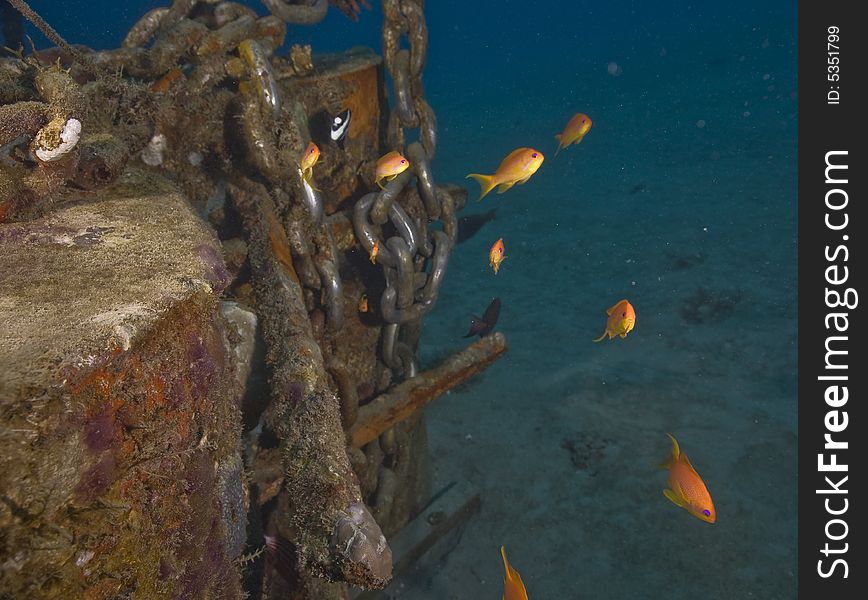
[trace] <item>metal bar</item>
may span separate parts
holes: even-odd
[[[358,419],[349,432],[350,444],[355,447],[362,447],[396,424],[401,422],[445,392],[485,369],[507,350],[506,340],[502,333],[497,332],[492,335],[481,338],[463,350],[451,356],[438,366],[422,373],[395,386],[359,409]]]

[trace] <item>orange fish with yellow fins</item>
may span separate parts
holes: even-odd
[[[303,180],[312,188],[316,190],[312,181],[312,169],[318,161],[320,157],[320,150],[316,144],[312,141],[311,141],[302,155],[299,164],[302,174]]]
[[[669,469],[669,488],[662,491],[665,497],[678,506],[683,508],[696,517],[708,523],[716,523],[716,511],[711,497],[704,482],[689,461],[687,455],[681,452],[678,442],[671,434],[667,433],[672,442],[672,455],[660,467]]]
[[[494,273],[497,274],[501,263],[505,260],[506,256],[504,256],[505,249],[502,238],[499,238],[492,246],[489,254],[490,262],[490,266],[494,269]]]
[[[504,580],[504,587],[503,600],[528,600],[527,592],[520,575],[508,562],[504,547],[502,545],[501,552],[505,571]]]
[[[473,173],[468,174],[466,178],[473,178],[481,185],[481,194],[479,201],[495,187],[499,188],[496,193],[502,194],[512,187],[515,183],[524,184],[538,170],[544,159],[543,153],[531,148],[518,148],[508,155],[500,164],[496,172],[492,175],[485,175]]]
[[[375,182],[380,188],[384,188],[382,180],[390,181],[394,179],[401,173],[407,169],[410,165],[409,161],[397,151],[391,151],[384,155],[377,161],[375,175]]]
[[[624,338],[634,328],[636,319],[636,314],[632,305],[626,299],[622,299],[617,303],[606,311],[608,316],[606,326],[602,335],[593,341],[598,342],[607,337],[611,339],[617,336]]]
[[[570,145],[580,143],[585,135],[591,127],[592,123],[591,119],[586,115],[582,113],[576,113],[570,120],[562,133],[555,136],[559,143],[556,153]]]

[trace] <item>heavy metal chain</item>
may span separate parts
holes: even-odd
[[[388,324],[381,349],[383,362],[391,369],[401,371],[406,379],[417,372],[412,350],[398,341],[399,326],[420,319],[434,307],[456,233],[456,199],[445,189],[436,187],[429,163],[436,153],[437,133],[436,116],[423,94],[422,75],[427,55],[428,35],[422,0],[383,0],[384,23],[382,32],[384,64],[393,82],[394,106],[388,117],[387,142],[390,148],[404,152],[413,169],[391,181],[384,191],[367,195],[356,204],[353,222],[357,237],[368,252],[379,242],[379,260],[387,284],[380,303],[381,316]],[[281,112],[275,83],[269,67],[269,55],[282,41],[286,31],[284,22],[315,22],[323,16],[328,3],[322,0],[295,3],[284,0],[263,0],[273,15],[259,19],[250,9],[232,2],[220,2],[214,10],[216,30],[210,31],[199,22],[167,18],[173,11],[184,17],[197,4],[197,0],[175,0],[171,7],[150,12],[131,30],[121,57],[131,73],[137,67],[154,77],[167,71],[186,50],[190,37],[185,30],[198,27],[196,54],[214,54],[217,61],[203,58],[190,77],[192,83],[220,81],[227,76],[231,62],[222,59],[223,51],[238,46],[250,70],[262,104],[274,116]],[[315,289],[326,289],[325,307],[332,330],[340,329],[343,319],[333,239],[315,246],[331,250],[329,260],[311,266],[309,281]],[[315,230],[323,231],[323,204],[318,192],[302,184],[301,195],[310,212]],[[268,146],[267,122],[259,123],[258,111],[248,111],[255,123],[249,127],[256,144]],[[173,27],[180,33],[158,37],[159,52],[141,47],[162,28]],[[279,179],[272,152],[259,152],[262,170]],[[423,209],[415,211],[415,220],[405,212],[409,197],[418,193]],[[390,221],[398,235],[380,241],[382,226]],[[418,128],[418,140],[405,148],[405,130]],[[429,230],[429,222],[441,220],[443,231]],[[169,55],[173,60],[156,60]]]
[[[400,325],[420,319],[434,307],[444,277],[450,252],[454,245],[456,232],[455,201],[449,192],[435,186],[430,164],[436,150],[436,120],[433,110],[424,98],[421,77],[427,54],[428,34],[421,0],[384,0],[383,50],[385,66],[393,81],[394,105],[388,120],[387,141],[392,150],[404,151],[405,129],[418,128],[420,142],[412,142],[405,151],[412,168],[390,182],[383,191],[370,193],[356,202],[353,219],[356,236],[369,253],[378,244],[377,261],[382,267],[386,284],[380,303],[381,316],[388,323],[383,332],[382,359],[389,368],[400,371],[404,378],[414,377],[418,370],[413,350],[398,338]],[[417,192],[424,208],[422,217],[417,221],[408,216],[398,199]],[[398,234],[382,243],[378,233],[390,221]],[[428,223],[440,219],[443,224],[443,231],[428,229]],[[410,48],[401,48],[401,39],[406,39]],[[415,191],[409,184],[415,178]],[[430,261],[430,272],[424,269]]]

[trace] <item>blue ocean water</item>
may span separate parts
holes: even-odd
[[[504,303],[497,328],[507,336],[510,352],[474,382],[439,399],[427,411],[436,488],[463,478],[482,491],[483,507],[443,562],[389,589],[388,597],[415,599],[498,598],[502,592],[501,544],[524,579],[530,598],[636,598],[785,599],[796,595],[796,144],[797,136],[796,3],[787,1],[673,2],[464,2],[426,2],[430,47],[424,78],[426,94],[439,119],[439,148],[433,167],[437,182],[463,182],[467,172],[489,172],[515,147],[532,146],[546,155],[544,164],[528,183],[477,203],[478,185],[467,179],[471,195],[464,214],[497,208],[497,218],[453,252],[437,308],[426,318],[421,350],[422,369],[463,346],[471,312],[478,315],[495,295]],[[141,13],[163,3],[137,0],[126,2],[30,2],[68,41],[98,48],[116,47]],[[656,468],[669,452],[668,431],[676,436],[713,495],[719,519],[713,525],[702,522],[665,500],[666,472]],[[367,44],[379,51],[382,15],[377,2],[354,23],[333,9],[320,26],[289,28],[288,43],[311,43],[316,53]],[[606,309],[624,297],[636,307],[637,326],[625,339],[591,343],[603,331]],[[595,123],[582,143],[555,154],[555,136],[575,112],[587,113]],[[508,257],[496,276],[488,266],[488,247],[502,236]]]

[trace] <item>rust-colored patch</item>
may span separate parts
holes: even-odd
[[[180,67],[176,67],[172,69],[162,77],[154,82],[150,87],[151,91],[158,93],[164,93],[170,90],[174,83],[178,81],[183,77],[183,73]]]
[[[379,122],[380,118],[378,84],[378,65],[372,65],[366,69],[342,75],[338,78],[351,89],[355,91],[345,99],[346,107],[352,111],[352,125],[348,132],[348,138],[353,139],[361,137],[376,142],[379,136]]]
[[[145,409],[149,411],[153,411],[161,408],[165,408],[167,404],[166,391],[166,384],[162,377],[152,376],[150,383],[146,386],[145,393]]]
[[[405,420],[446,391],[458,385],[473,375],[485,369],[506,351],[506,340],[500,333],[481,338],[463,350],[454,354],[439,365],[399,384],[369,403],[360,408],[357,420],[348,433],[351,445],[359,448],[372,441],[388,429]]]

